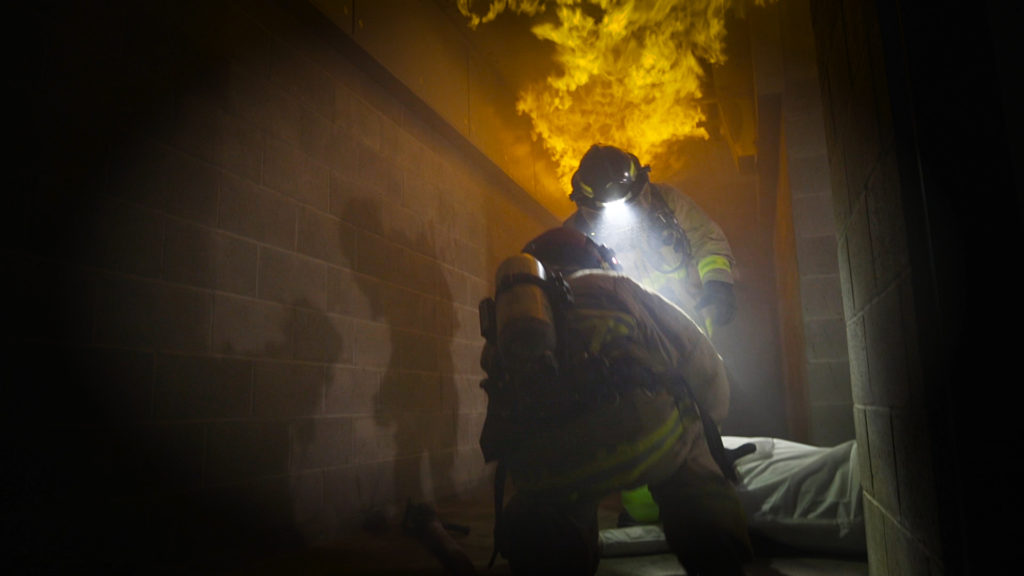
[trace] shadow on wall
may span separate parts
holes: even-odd
[[[382,458],[381,481],[393,489],[378,491],[366,519],[372,528],[393,517],[409,501],[433,501],[455,491],[454,473],[459,404],[454,378],[451,338],[458,327],[449,286],[436,258],[436,243],[430,235],[420,231],[412,237],[403,229],[385,227],[381,202],[367,197],[349,200],[343,211],[345,218],[361,227],[355,245],[344,247],[357,253],[347,255],[354,266],[356,283],[368,302],[372,319],[386,322],[390,346],[374,401],[374,431],[363,430],[357,436],[357,457]],[[358,350],[357,357],[379,357],[379,351]]]
[[[19,360],[39,369],[22,376],[11,400],[20,408],[18,414],[6,414],[5,424],[21,432],[6,445],[3,532],[15,564],[47,573],[101,568],[132,573],[157,569],[235,567],[271,552],[305,544],[307,534],[325,520],[317,496],[322,490],[319,469],[334,463],[349,422],[322,416],[326,367],[341,357],[343,338],[326,315],[300,300],[284,309],[276,330],[265,335],[278,338],[258,348],[221,350],[223,357],[189,356],[146,351],[67,347],[55,351],[47,346],[25,347]],[[148,382],[154,382],[155,414],[147,418]]]

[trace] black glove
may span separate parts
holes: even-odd
[[[732,321],[736,310],[735,297],[732,284],[723,281],[709,280],[703,284],[702,294],[697,304],[697,308],[702,311],[710,306],[710,311],[704,313],[710,318],[714,325],[725,325]]]

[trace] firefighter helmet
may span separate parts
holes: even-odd
[[[621,200],[629,201],[639,193],[648,180],[649,167],[641,166],[636,156],[616,147],[595,144],[583,155],[578,168],[571,180],[573,190],[569,198],[574,202],[596,208],[601,208],[605,204]]]
[[[621,270],[613,251],[605,246],[596,244],[592,239],[575,229],[563,226],[550,229],[528,242],[522,251],[535,257],[548,269],[560,272],[590,269]]]

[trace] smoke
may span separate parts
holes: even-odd
[[[458,6],[473,28],[493,20],[506,11],[533,17],[543,14],[546,20],[531,27],[536,38],[553,43],[559,72],[521,90],[517,100],[517,111],[531,118],[534,138],[540,140],[558,165],[558,177],[566,186],[582,155],[594,143],[611,144],[630,151],[644,161],[665,150],[669,144],[685,139],[707,139],[701,102],[705,66],[725,62],[726,14],[739,0],[491,0],[484,15],[474,14],[471,0],[458,0]]]

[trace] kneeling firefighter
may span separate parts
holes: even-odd
[[[495,298],[481,301],[481,329],[486,341],[480,363],[488,375],[482,384],[488,395],[488,411],[479,443],[486,461],[498,463],[495,489],[496,547],[516,574],[594,575],[599,561],[597,511],[602,498],[617,491],[647,485],[659,507],[666,540],[688,574],[743,575],[742,565],[752,557],[744,514],[728,476],[729,466],[705,435],[717,437],[710,420],[721,420],[728,408],[728,386],[722,360],[700,329],[677,307],[618,272],[612,253],[575,230],[562,226],[538,236],[498,268]],[[516,492],[504,507],[503,488],[506,473]]]

